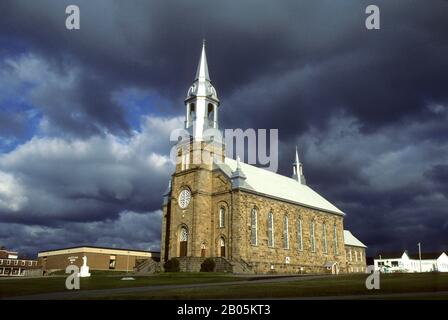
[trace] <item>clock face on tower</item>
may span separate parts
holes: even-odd
[[[180,208],[185,209],[188,205],[190,202],[191,198],[191,194],[189,190],[185,189],[181,191],[179,195],[178,202]]]

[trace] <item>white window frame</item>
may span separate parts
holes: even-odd
[[[328,252],[328,247],[326,233],[326,223],[323,223],[322,226],[323,245],[323,251],[326,255]]]
[[[310,227],[310,237],[311,247],[311,251],[315,253],[316,251],[315,233],[315,223],[313,222],[311,222]]]
[[[303,233],[302,220],[300,219],[298,219],[298,249],[299,251],[303,251]]]
[[[255,207],[251,210],[250,214],[251,228],[250,239],[251,245],[255,245],[254,246],[258,245],[258,211]]]
[[[283,238],[284,236],[283,243],[283,248],[285,249],[289,249],[289,220],[287,215],[285,213],[283,220]]]
[[[275,248],[275,233],[274,220],[274,216],[271,210],[268,214],[268,246],[273,248],[274,246]]]
[[[224,228],[225,226],[225,209],[224,207],[220,207],[219,212],[219,226],[220,228]]]
[[[337,255],[339,254],[338,240],[337,233],[337,226],[335,222],[333,232],[334,252],[334,254]]]

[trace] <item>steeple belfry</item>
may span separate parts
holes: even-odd
[[[299,159],[297,146],[296,145],[295,156],[295,161],[293,164],[293,174],[292,178],[296,180],[300,183],[306,185],[306,180],[303,174],[303,166]]]
[[[185,100],[186,109],[185,128],[188,129],[194,140],[201,141],[205,139],[204,134],[204,130],[212,128],[218,129],[218,114],[219,100],[216,91],[211,82],[208,67],[206,53],[205,41],[204,39],[195,78],[187,93],[187,97]]]

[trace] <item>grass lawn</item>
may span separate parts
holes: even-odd
[[[243,283],[240,285],[223,285],[218,287],[206,288],[199,288],[171,289],[155,292],[120,294],[110,296],[97,297],[100,299],[235,299],[246,298],[250,299],[265,298],[289,298],[312,297],[335,296],[349,296],[353,295],[374,298],[379,295],[401,293],[431,292],[435,295],[425,296],[424,299],[448,299],[448,294],[438,295],[437,291],[448,291],[448,274],[436,273],[427,273],[425,274],[381,274],[381,290],[367,290],[365,286],[365,280],[368,275],[345,275],[334,277],[315,279],[306,279],[284,282],[258,284],[252,281]],[[405,296],[401,298],[408,299],[411,297]]]
[[[251,299],[264,298],[288,298],[338,296],[357,296],[375,298],[386,294],[428,292],[432,294],[417,299],[448,299],[448,294],[437,294],[437,292],[448,291],[448,274],[438,273],[410,274],[381,274],[380,290],[367,290],[365,286],[366,275],[345,275],[316,278],[289,279],[288,281],[282,281],[267,283],[258,283],[246,277],[239,277],[227,274],[203,273],[164,273],[159,275],[135,277],[134,281],[120,281],[122,275],[96,274],[89,278],[81,278],[80,298],[82,299],[82,291],[96,289],[103,289],[160,285],[173,285],[222,282],[220,286],[189,288],[169,288],[151,291],[128,293],[111,293],[106,291],[94,299],[232,299],[247,298]],[[65,277],[49,277],[36,279],[16,279],[0,280],[0,297],[5,297],[43,293],[65,291]],[[391,297],[395,299],[413,299],[407,295],[402,297]],[[241,281],[241,284],[225,284],[229,281]]]
[[[128,287],[135,287],[157,285],[186,284],[199,283],[206,283],[230,281],[245,280],[238,277],[223,273],[163,273],[155,275],[145,276],[134,276],[130,274],[126,276],[132,276],[136,279],[132,281],[124,281],[120,279],[126,275],[122,273],[112,272],[93,272],[91,277],[87,278],[81,278],[80,290],[104,289]],[[65,276],[51,276],[42,278],[18,278],[4,279],[0,280],[0,297],[8,297],[53,292],[58,292],[67,291],[65,287]]]

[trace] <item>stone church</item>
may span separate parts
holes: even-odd
[[[349,272],[344,233],[344,213],[306,184],[302,164],[296,151],[292,177],[284,176],[225,156],[225,144],[221,141],[212,141],[204,134],[209,128],[219,129],[218,115],[221,103],[210,79],[204,43],[195,79],[188,91],[185,101],[185,128],[190,137],[176,144],[178,160],[167,191],[164,196],[162,225],[161,258],[162,263],[174,257],[179,259],[182,271],[199,271],[202,261],[209,257],[215,259],[217,270],[239,273],[330,273]],[[365,245],[350,238],[350,250],[359,250],[361,257],[360,266],[365,265]],[[209,155],[210,161],[194,161],[196,151],[203,155]]]

